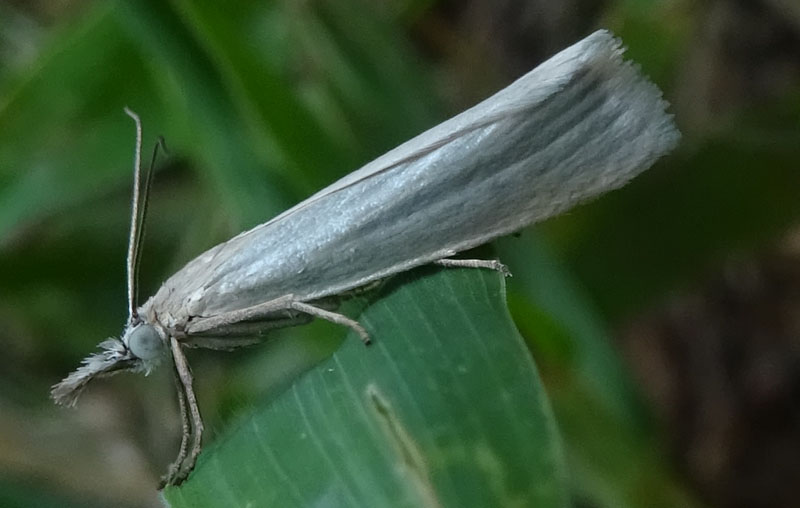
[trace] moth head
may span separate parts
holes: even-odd
[[[123,336],[122,342],[125,344],[129,352],[143,363],[148,372],[164,355],[166,351],[165,342],[158,330],[152,325],[145,323],[140,323],[127,329]]]
[[[150,166],[143,183],[141,164],[142,129],[139,117],[126,107],[125,112],[134,120],[136,127],[136,144],[134,170],[134,189],[132,201],[131,227],[129,239],[127,265],[128,309],[129,313],[128,324],[121,338],[110,338],[100,343],[98,347],[101,351],[85,358],[81,366],[52,388],[51,392],[52,398],[59,404],[73,406],[83,389],[92,379],[107,376],[124,371],[132,371],[149,373],[166,354],[166,333],[152,325],[145,322],[140,316],[136,305],[138,272],[148,195],[152,179],[152,175],[159,146],[165,148],[162,137],[155,146]]]
[[[109,376],[124,371],[142,372],[149,373],[166,353],[165,341],[155,327],[146,323],[137,323],[127,327],[121,339],[115,338],[110,338],[102,342],[98,346],[101,351],[84,358],[81,366],[52,388],[51,395],[57,404],[70,406],[74,405],[82,391],[92,379]]]

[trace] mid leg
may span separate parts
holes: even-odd
[[[287,326],[295,323],[300,324],[306,322],[303,316],[297,316],[296,313],[306,314],[312,317],[323,319],[337,324],[349,327],[357,333],[365,344],[370,344],[369,334],[357,321],[353,320],[342,314],[325,309],[319,306],[294,300],[293,295],[287,295],[276,299],[244,309],[224,313],[217,316],[195,320],[186,327],[185,336],[180,339],[188,344],[192,342],[191,335],[214,335],[218,330],[223,331],[230,330],[238,326],[247,326],[247,322],[253,322],[255,328],[260,325],[255,323],[260,320],[263,326],[269,326],[268,320],[280,321],[280,326]],[[290,315],[283,317],[279,314],[290,310]]]
[[[208,333],[206,334],[212,334],[219,329],[224,329],[247,322],[263,320],[268,317],[275,317],[276,313],[292,309],[290,305],[293,299],[293,295],[287,295],[266,302],[243,309],[227,312],[211,317],[196,319],[190,322],[186,327],[185,333],[188,335]]]
[[[356,321],[342,314],[330,311],[302,302],[291,302],[291,308],[317,318],[323,319],[333,323],[349,327],[353,330],[361,337],[362,341],[365,345],[369,345],[371,341],[368,333],[364,327]]]

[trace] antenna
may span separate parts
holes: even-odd
[[[154,169],[159,149],[160,146],[164,152],[169,153],[163,136],[159,136],[158,140],[154,148],[149,168],[145,176],[145,179],[139,213],[137,235],[135,242],[136,247],[135,251],[133,271],[134,289],[133,295],[134,299],[134,309],[138,299],[138,284],[140,268],[142,248],[150,193],[152,185]]]
[[[125,106],[124,112],[134,120],[136,128],[136,144],[134,158],[134,181],[132,203],[131,224],[126,265],[127,271],[127,281],[129,324],[138,319],[137,304],[138,276],[141,247],[144,231],[144,221],[152,179],[152,175],[159,144],[166,150],[162,137],[155,147],[149,170],[145,178],[144,187],[142,187],[141,176],[142,128],[139,116]]]

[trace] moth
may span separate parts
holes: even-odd
[[[162,480],[162,484],[179,484],[189,476],[200,453],[203,423],[193,389],[193,379],[183,350],[189,346],[226,350],[259,342],[265,330],[305,323],[316,317],[348,327],[369,343],[369,332],[355,320],[336,311],[341,296],[371,283],[424,264],[504,269],[498,261],[451,259],[453,255],[552,216],[590,198],[625,184],[677,145],[680,136],[659,90],[622,57],[621,42],[602,29],[564,50],[486,100],[397,147],[274,218],[204,252],[166,280],[154,296],[138,307],[136,289],[140,247],[152,167],[142,184],[141,158],[142,132],[138,116],[128,111],[136,123],[133,208],[127,263],[128,319],[120,338],[111,338],[99,343],[100,352],[87,356],[80,367],[51,389],[56,403],[72,405],[90,380],[123,371],[149,372],[162,358],[172,359],[184,432],[177,457]]]

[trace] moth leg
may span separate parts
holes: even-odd
[[[186,335],[197,335],[207,332],[213,334],[215,330],[227,327],[248,321],[257,321],[261,320],[265,317],[280,311],[291,310],[292,295],[287,295],[254,306],[239,310],[224,313],[216,316],[198,319],[188,324],[185,331]]]
[[[467,259],[457,259],[445,258],[434,261],[433,264],[445,267],[481,268],[494,270],[499,272],[506,277],[510,277],[511,274],[506,265],[497,260]]]
[[[275,315],[282,311],[295,311],[351,328],[360,336],[365,344],[370,344],[370,339],[368,333],[358,322],[338,313],[327,310],[318,306],[296,301],[293,295],[287,295],[279,298],[243,309],[229,312],[216,316],[198,319],[188,324],[185,331],[186,336],[196,336],[204,333],[212,335],[219,329],[225,330],[226,328],[239,323],[251,321],[253,322],[262,321],[266,318],[277,319]],[[282,320],[288,321],[288,325],[302,323],[291,316]]]
[[[202,447],[202,435],[204,430],[204,426],[195,395],[193,389],[193,378],[188,364],[179,343],[176,338],[170,336],[170,344],[176,371],[184,391],[193,429],[193,435],[192,446],[182,468],[177,473],[171,480],[170,484],[175,485],[181,484],[188,476],[195,467],[196,461]]]
[[[300,314],[296,316],[263,318],[255,321],[248,321],[218,326],[201,332],[196,332],[192,325],[190,333],[178,338],[181,343],[194,348],[194,342],[205,337],[212,337],[236,343],[238,339],[246,345],[263,341],[262,335],[271,330],[303,324],[310,322],[312,318],[306,315]],[[256,337],[258,338],[248,342],[243,339]],[[206,323],[201,323],[203,329]]]
[[[187,455],[189,439],[191,432],[190,416],[186,404],[186,399],[181,381],[177,370],[173,367],[173,376],[178,397],[180,416],[181,414],[182,434],[178,455],[174,462],[170,465],[167,472],[161,479],[158,489],[162,489],[167,485],[171,484],[178,472]]]
[[[360,336],[365,345],[369,345],[371,341],[368,333],[364,327],[356,321],[349,318],[345,315],[323,309],[303,302],[294,301],[289,304],[291,309],[337,324],[349,327]]]

